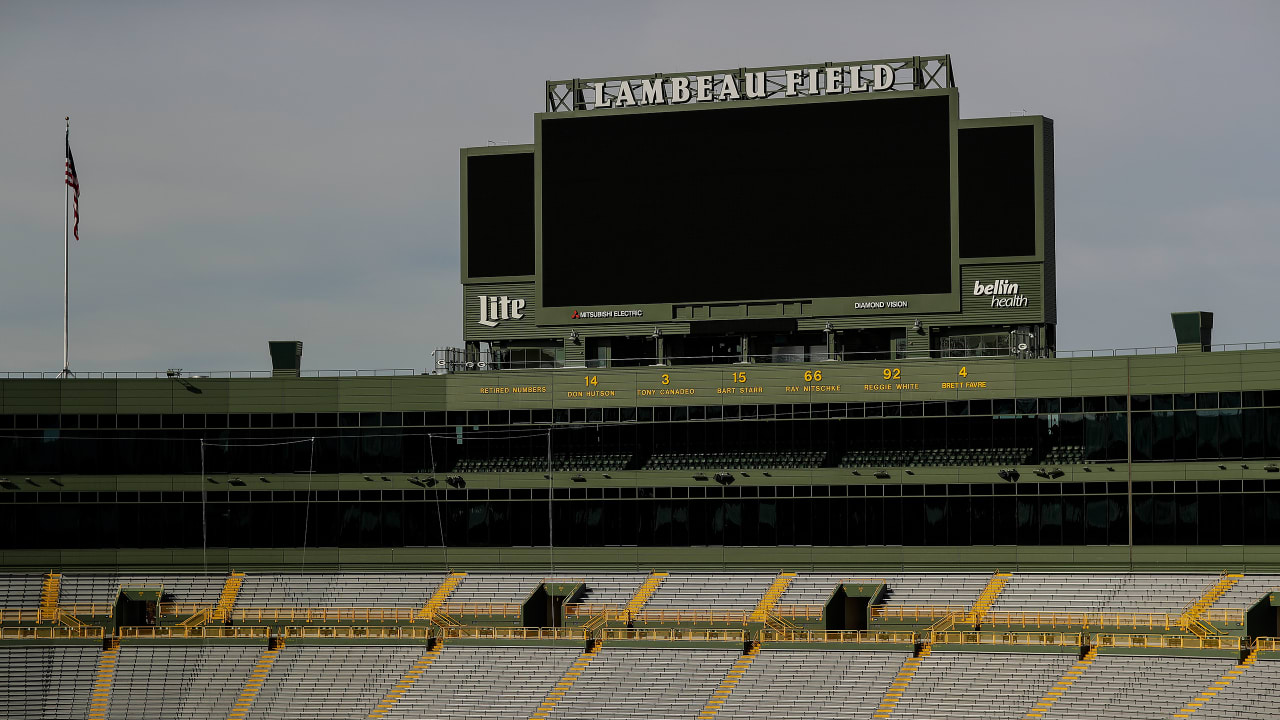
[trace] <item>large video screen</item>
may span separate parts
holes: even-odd
[[[1034,256],[1036,250],[1034,150],[1034,130],[1030,125],[959,129],[958,135],[960,256],[965,258]]]
[[[541,129],[543,305],[554,307],[951,293],[952,289],[950,111],[948,96],[911,97],[542,119]]]
[[[467,207],[468,237],[467,269],[469,277],[478,278],[533,275],[535,269],[534,246],[534,163],[533,152],[467,156]]]

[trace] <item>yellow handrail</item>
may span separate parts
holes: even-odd
[[[1042,632],[1007,632],[985,631],[932,631],[930,640],[931,644],[970,644],[993,645],[1038,646],[1080,646],[1084,643],[1082,633]]]
[[[917,641],[917,633],[908,631],[835,631],[791,629],[785,630],[766,628],[762,630],[760,638],[762,642],[865,643],[880,643],[913,644]]]
[[[624,609],[621,605],[600,603],[582,603],[578,604],[571,604],[564,607],[565,616],[582,616],[593,617],[608,612],[611,616],[615,614],[619,617],[625,617],[625,613]]]
[[[440,609],[450,615],[475,616],[519,616],[523,605],[516,603],[444,603]]]
[[[91,626],[76,627],[60,626],[41,626],[39,627],[6,627],[0,628],[0,640],[41,639],[102,639],[104,635],[103,627]]]
[[[732,629],[690,628],[602,628],[600,638],[606,642],[634,640],[645,641],[703,641],[726,642],[745,642],[747,638],[746,630]]]
[[[967,613],[968,606],[872,606],[869,611],[872,619],[907,621],[937,620],[950,615]]]
[[[264,639],[270,637],[270,628],[265,626],[238,626],[234,627],[218,626],[202,626],[188,627],[176,625],[172,626],[127,626],[118,628],[117,632],[120,638],[160,639],[225,639],[233,638],[250,639]]]
[[[304,623],[346,621],[374,621],[415,622],[418,610],[410,607],[394,608],[326,607],[262,608],[249,607],[231,610],[230,617],[237,622],[255,621],[299,621]]]
[[[43,619],[40,611],[36,609],[0,609],[0,622],[7,623],[39,622]]]
[[[772,611],[773,615],[794,619],[819,620],[823,618],[824,606],[820,605],[802,605],[790,604],[786,605],[780,604],[774,607]]]
[[[283,628],[282,636],[286,638],[351,639],[427,639],[432,637],[433,628],[429,625],[412,627],[392,626],[290,626]]]
[[[440,629],[440,637],[446,639],[500,639],[523,640],[548,639],[573,640],[586,640],[587,632],[579,627],[483,627],[459,626]]]
[[[642,610],[634,615],[634,621],[652,623],[701,623],[716,622],[740,624],[746,624],[752,611],[742,610],[686,609],[663,609],[661,610]]]
[[[58,608],[63,612],[74,615],[83,616],[98,616],[109,617],[113,616],[114,608],[114,604],[110,603],[78,603],[74,604],[62,605]]]
[[[1139,634],[1113,634],[1108,633],[1094,635],[1096,645],[1104,647],[1152,648],[1169,649],[1207,649],[1238,650],[1243,647],[1242,640],[1239,636],[1213,636],[1201,638],[1197,636],[1183,635]]]
[[[1256,651],[1280,651],[1280,637],[1258,637],[1256,640]]]

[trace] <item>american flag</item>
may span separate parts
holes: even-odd
[[[70,146],[68,137],[66,143],[65,183],[72,188],[74,192],[73,201],[74,225],[74,234],[77,241],[79,240],[78,231],[78,222],[79,218],[78,207],[78,203],[80,191],[79,183]]]

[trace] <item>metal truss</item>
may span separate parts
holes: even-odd
[[[852,62],[752,68],[682,73],[547,81],[546,86],[546,113],[583,111],[618,104],[625,83],[629,95],[637,99],[642,96],[643,84],[661,81],[663,102],[651,104],[672,105],[672,79],[683,78],[693,88],[698,77],[712,76],[711,102],[727,102],[715,99],[725,95],[726,77],[732,77],[741,99],[747,99],[744,90],[747,86],[748,75],[763,74],[763,91],[749,99],[773,99],[787,96],[787,72],[799,70],[806,78],[809,70],[817,70],[818,91],[811,94],[807,83],[797,89],[795,96],[826,95],[826,68],[850,68],[842,71],[842,84],[845,89],[856,84],[850,74],[855,71],[864,83],[872,83],[873,66],[884,65],[892,69],[892,85],[878,92],[955,88],[952,64],[949,55],[940,55]],[[649,104],[634,102],[625,106]],[[596,97],[597,89],[603,94]]]

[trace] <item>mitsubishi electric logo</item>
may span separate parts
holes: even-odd
[[[570,319],[597,318],[636,318],[643,317],[643,309],[608,309],[610,310],[592,311],[583,311],[573,310]]]
[[[1019,285],[1005,280],[998,280],[993,283],[984,284],[980,281],[976,281],[973,290],[973,296],[991,296],[991,308],[1022,308],[1028,306],[1029,302],[1028,297],[1019,294]]]
[[[478,324],[487,327],[496,327],[501,320],[519,320],[524,318],[523,308],[527,305],[525,300],[506,296],[494,296],[478,295],[479,315]]]

